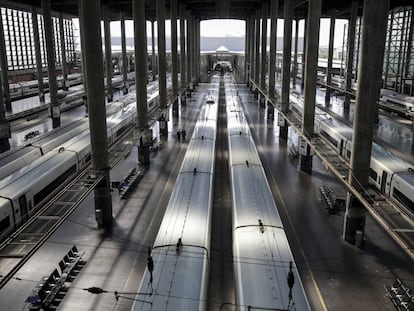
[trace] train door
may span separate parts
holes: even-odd
[[[23,195],[19,197],[19,203],[21,214],[21,220],[23,224],[27,219],[28,217],[28,208],[27,204],[26,197],[27,196]]]
[[[386,191],[387,175],[388,175],[386,171],[383,171],[381,182],[381,191],[384,195],[386,192],[384,191]]]

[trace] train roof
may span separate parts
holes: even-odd
[[[20,171],[21,174],[17,176],[10,182],[5,182],[7,178],[1,182],[0,191],[0,196],[14,198],[20,196],[21,192],[25,193],[28,191],[33,191],[32,186],[36,185],[40,182],[49,182],[49,180],[45,179],[43,175],[54,173],[58,175],[62,173],[66,170],[65,166],[70,165],[76,165],[76,156],[74,153],[66,152],[57,153],[51,152],[47,159],[30,170]]]
[[[251,305],[252,309],[263,310],[291,310],[288,306],[294,306],[293,310],[311,310],[305,294],[298,271],[295,265],[293,256],[287,239],[284,230],[276,228],[271,228],[265,227],[263,234],[256,225],[256,227],[245,227],[235,230],[233,234],[234,249],[238,252],[234,254],[236,287],[241,294],[238,298],[238,304],[246,307]],[[292,270],[295,282],[292,291],[292,302],[289,298],[289,288],[287,280],[290,262],[292,262]]]
[[[406,184],[410,185],[411,188],[413,184],[414,186],[414,171],[412,170],[408,170],[404,172],[400,172],[396,174],[394,178],[398,178],[405,182]]]
[[[412,165],[407,162],[406,162],[398,157],[388,150],[379,145],[373,142],[372,147],[372,153],[371,155],[373,159],[377,161],[382,165],[387,168],[392,172],[400,172],[407,171],[408,169],[413,167]]]

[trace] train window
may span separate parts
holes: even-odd
[[[57,188],[71,175],[75,172],[76,172],[76,165],[74,165],[71,167],[58,177],[54,180],[48,185],[36,194],[34,196],[34,203],[35,207],[38,204]]]
[[[351,151],[349,150],[347,150],[346,155],[347,153],[347,158],[350,159],[351,157]]]
[[[412,212],[414,212],[414,202],[410,200],[410,199],[397,189],[394,186],[393,191],[393,197],[399,202],[402,204]]]
[[[338,144],[336,140],[329,135],[329,134],[322,130],[321,133],[323,137],[324,137],[332,144],[336,147],[338,146]]]
[[[118,137],[128,129],[130,127],[127,125],[125,126],[124,126],[117,131],[116,133],[116,137]]]
[[[7,218],[3,219],[0,223],[0,233],[1,233],[7,230],[10,226],[10,218],[8,215]]]
[[[370,169],[369,175],[373,180],[377,181],[377,177],[378,177],[377,173],[371,168]]]

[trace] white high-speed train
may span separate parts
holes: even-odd
[[[49,198],[61,184],[83,168],[89,161],[91,156],[90,137],[89,130],[87,127],[82,131],[72,135],[73,138],[66,138],[66,142],[60,144],[54,149],[13,173],[4,178],[0,182],[0,240],[4,238],[18,227],[30,216],[34,213],[39,206]],[[107,119],[107,136],[109,145],[118,139],[122,134],[136,123],[136,103],[131,103],[122,110],[117,112]]]
[[[204,104],[188,145],[187,150],[176,181],[151,253],[148,258],[149,265],[145,271],[132,310],[206,310],[206,302],[208,290],[211,222],[216,134],[220,77],[214,76],[209,88],[209,101]]]
[[[229,74],[224,77],[227,109],[227,130],[229,150],[229,167],[231,180],[233,227],[233,250],[235,277],[236,299],[236,310],[310,310],[310,308],[280,217],[245,116],[242,110],[233,79]]]
[[[402,160],[373,141],[370,165],[370,180],[375,187],[385,195],[390,198],[410,217],[414,219],[414,176],[413,165]],[[327,139],[336,149],[340,155],[349,161],[351,157],[352,141],[352,129],[348,126],[334,119],[320,109],[316,108],[315,119],[315,132]],[[292,109],[301,114],[303,110],[303,102],[299,99],[291,96]]]
[[[0,154],[0,180],[32,162],[65,142],[70,138],[88,129],[89,125],[88,119],[84,118],[84,119],[77,120],[65,126],[62,126],[40,136],[27,140],[25,146],[12,149]],[[135,91],[133,91],[128,94],[121,97],[119,100],[108,103],[107,102],[106,109],[107,118],[122,110],[126,111],[131,103],[135,103],[136,99]],[[159,98],[156,83],[151,83],[147,85],[148,113],[159,106]],[[42,130],[41,125],[38,129]]]

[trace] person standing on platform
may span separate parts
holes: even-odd
[[[181,134],[181,130],[180,129],[178,130],[176,136],[177,134],[177,138],[178,142],[180,142]]]
[[[186,131],[184,129],[181,131],[181,135],[184,142],[186,138]]]

